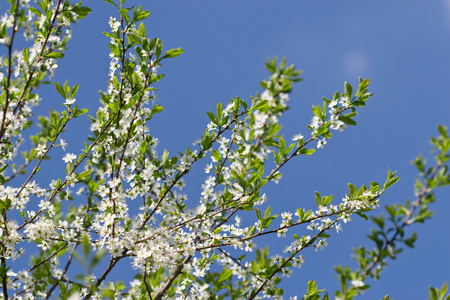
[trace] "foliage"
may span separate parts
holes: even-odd
[[[324,249],[333,230],[339,231],[355,214],[368,220],[366,213],[378,207],[379,197],[400,178],[389,170],[384,184],[374,182],[358,187],[349,183],[348,192],[338,204],[332,204],[334,197],[315,193],[316,207],[296,207],[294,216],[288,211],[273,215],[264,193],[266,184],[280,181],[282,167],[295,158],[307,157],[326,144],[333,131],[356,125],[354,118],[370,97],[369,80],[360,78],[356,90],[347,81],[342,92],[337,92],[312,109],[313,117],[308,127],[310,138],[298,133],[289,144],[282,136],[279,119],[288,108],[287,102],[294,83],[300,81],[300,71],[275,58],[265,63],[271,78],[260,83],[264,90],[247,101],[238,97],[226,104],[218,103],[215,112],[207,112],[210,122],[193,148],[172,156],[166,149],[159,155],[157,151],[158,139],[150,134],[148,125],[164,108],[155,102],[154,84],[164,77],[157,71],[165,59],[177,57],[183,53],[181,48],[164,51],[160,38],[150,37],[143,22],[151,12],[109,0],[104,0],[119,9],[119,18],[110,18],[109,46],[111,58],[107,91],[101,92],[99,109],[91,117],[91,136],[86,140],[84,149],[78,154],[66,152],[67,143],[62,137],[73,119],[85,116],[88,109],[79,108],[75,97],[80,85],[54,82],[55,88],[62,98],[63,110],[34,118],[33,110],[42,100],[36,92],[41,85],[49,83],[71,35],[70,26],[88,15],[90,8],[64,0],[41,0],[32,5],[26,0],[8,0],[10,7],[0,26],[0,41],[7,51],[0,61],[1,96],[0,159],[0,250],[2,299],[62,298],[193,299],[239,299],[282,298],[283,291],[278,285],[283,277],[289,277],[293,267],[301,267],[305,258],[302,251],[306,248]],[[355,250],[359,268],[355,272],[341,266],[336,268],[342,289],[335,294],[340,299],[350,299],[368,288],[367,277],[378,278],[387,258],[395,258],[401,251],[400,243],[413,247],[416,234],[406,236],[406,226],[424,221],[432,215],[427,205],[434,200],[434,190],[450,182],[447,168],[450,140],[445,127],[439,127],[440,136],[432,141],[436,151],[436,164],[429,168],[420,156],[415,162],[422,179],[416,183],[417,200],[400,205],[386,206],[387,216],[370,217],[377,227],[369,236],[377,247],[371,251],[362,247]],[[204,172],[210,174],[202,186],[201,200],[193,201],[181,192],[192,166],[210,158]],[[47,187],[40,187],[39,172],[59,146],[65,153],[63,158],[66,177],[54,179]],[[255,240],[267,235],[282,237],[295,227],[309,233],[292,235],[292,242],[286,245],[284,253],[269,256],[268,249],[256,249]],[[123,259],[133,266],[126,272],[134,276],[129,283],[106,281]],[[304,299],[330,299],[314,281],[309,281]],[[442,299],[446,292],[446,284],[441,290],[430,289],[430,299]],[[31,257],[27,271],[17,271],[17,265]],[[16,51],[21,32],[25,38],[23,51]],[[36,135],[29,134],[28,128],[40,128]],[[36,252],[35,256],[26,257],[23,250]],[[25,138],[30,138],[31,147],[26,148]]]

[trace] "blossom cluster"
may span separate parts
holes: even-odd
[[[67,142],[61,137],[70,120],[86,113],[87,109],[79,109],[75,95],[79,86],[54,83],[66,110],[37,118],[42,131],[31,137],[32,148],[24,154],[24,160],[18,167],[12,164],[24,139],[20,133],[31,124],[32,108],[40,102],[40,96],[31,93],[46,78],[51,78],[70,38],[70,25],[88,14],[90,9],[64,1],[40,1],[36,8],[24,0],[18,2],[19,14],[7,13],[0,21],[10,31],[0,40],[10,51],[18,31],[23,29],[25,39],[35,43],[22,51],[10,52],[9,57],[0,59],[2,91],[0,163],[2,184],[0,190],[1,207],[0,222],[2,267],[8,260],[8,272],[0,281],[15,299],[50,297],[56,289],[63,295],[99,299],[107,293],[112,297],[134,299],[147,295],[154,299],[209,299],[216,289],[224,289],[235,299],[281,298],[278,275],[289,277],[293,267],[301,267],[305,260],[303,249],[310,247],[322,250],[327,244],[328,230],[342,231],[341,222],[349,222],[353,214],[375,208],[382,189],[377,185],[357,189],[353,186],[340,205],[331,205],[332,196],[319,197],[316,193],[317,211],[300,208],[293,214],[289,211],[282,212],[279,225],[274,225],[278,215],[271,212],[264,189],[266,184],[279,181],[282,175],[280,169],[296,156],[313,154],[314,148],[309,144],[317,140],[317,148],[322,148],[331,135],[327,129],[342,130],[346,125],[353,125],[356,106],[362,106],[369,96],[367,92],[368,80],[361,80],[356,95],[352,95],[351,87],[346,83],[345,92],[325,101],[328,108],[314,108],[310,129],[313,136],[306,141],[301,133],[294,136],[292,144],[288,146],[280,134],[280,118],[286,110],[293,83],[300,80],[298,69],[270,59],[266,65],[272,76],[261,84],[265,90],[251,99],[251,104],[238,97],[224,107],[219,102],[215,113],[207,112],[211,121],[200,138],[194,142],[194,148],[170,157],[168,150],[158,152],[159,139],[152,135],[150,123],[164,108],[156,103],[152,85],[164,77],[158,72],[163,60],[181,55],[182,49],[171,49],[164,53],[161,39],[150,39],[142,21],[150,14],[139,7],[126,9],[120,1],[120,17],[109,19],[110,31],[104,34],[109,37],[110,63],[106,91],[101,93],[101,105],[91,119],[91,135],[80,153],[66,152]],[[47,188],[41,188],[37,182],[39,170],[52,150],[60,146],[65,154],[58,161],[63,164],[67,175],[52,181]],[[287,243],[283,253],[268,257],[267,251],[256,250],[257,240],[269,233],[284,239],[292,231],[312,230],[312,234],[293,234],[293,241]],[[191,199],[182,192],[192,166],[202,159],[207,160],[205,169],[206,177],[198,196]],[[135,272],[128,286],[105,282],[118,262],[127,259]],[[26,271],[18,270],[12,261],[22,256],[33,242],[39,256]],[[80,254],[87,274],[83,279],[71,278],[69,267]],[[10,186],[10,179],[24,179],[20,187]],[[108,263],[101,274],[94,271],[101,261]],[[275,166],[269,172],[265,168],[273,155]],[[256,259],[250,258],[256,251]]]

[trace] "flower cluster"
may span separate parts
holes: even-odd
[[[70,37],[70,25],[88,14],[89,9],[78,4],[72,5],[67,1],[40,1],[37,9],[22,0],[17,8],[20,13],[3,15],[0,22],[9,31],[0,41],[11,51],[18,29],[24,30],[24,37],[35,42],[21,51],[12,51],[0,60],[2,91],[0,162],[1,174],[0,255],[3,261],[16,259],[24,253],[21,245],[31,241],[36,244],[39,255],[27,271],[17,271],[14,264],[0,280],[17,299],[50,297],[57,288],[63,297],[69,296],[69,287],[73,287],[79,297],[99,299],[106,293],[114,298],[136,299],[146,294],[155,299],[209,299],[216,290],[224,289],[233,298],[257,299],[261,297],[281,299],[278,275],[289,277],[293,267],[301,267],[304,261],[303,249],[310,247],[322,250],[327,244],[328,230],[342,231],[341,223],[349,221],[352,215],[376,207],[378,196],[385,190],[372,183],[368,189],[352,187],[340,205],[331,205],[332,196],[316,197],[318,209],[314,211],[298,208],[294,214],[289,211],[281,213],[281,218],[272,213],[263,189],[269,182],[277,183],[282,177],[281,168],[296,156],[312,154],[315,147],[308,148],[313,141],[317,141],[317,148],[322,148],[330,137],[329,129],[341,130],[347,125],[354,125],[355,107],[362,106],[370,95],[367,91],[368,80],[361,80],[357,93],[353,95],[350,85],[346,83],[344,93],[338,93],[322,107],[313,108],[314,116],[309,127],[313,136],[307,140],[299,132],[288,146],[280,134],[280,118],[286,110],[293,83],[300,80],[300,71],[282,61],[269,60],[266,65],[271,75],[269,80],[261,82],[264,91],[248,102],[238,97],[225,106],[218,102],[215,113],[208,112],[209,122],[202,137],[194,142],[194,148],[170,157],[168,150],[157,152],[159,140],[151,134],[150,125],[154,116],[163,110],[153,95],[153,85],[164,76],[157,73],[164,59],[175,57],[182,53],[181,48],[164,51],[160,38],[149,38],[143,21],[150,14],[141,8],[127,9],[121,0],[120,17],[109,19],[110,32],[104,34],[109,38],[110,57],[109,78],[106,91],[101,93],[101,106],[91,118],[91,135],[80,153],[66,152],[67,143],[61,137],[69,121],[86,113],[87,109],[79,109],[75,95],[79,86],[54,83],[66,110],[38,118],[41,131],[30,138],[33,144],[20,166],[8,166],[14,159],[23,140],[21,132],[30,125],[31,109],[41,101],[38,95],[30,93],[45,79],[51,77]],[[56,146],[61,146],[66,174],[43,189],[34,181],[49,155]],[[255,250],[257,240],[268,233],[288,239],[288,233],[311,230],[313,234],[293,235],[282,253],[269,258],[267,250]],[[181,193],[187,182],[186,178],[195,163],[205,158],[206,177],[198,196],[191,199]],[[104,283],[118,262],[128,258],[136,274],[126,289],[120,284]],[[72,279],[68,270],[75,258],[80,256],[87,273],[85,277]],[[110,261],[100,275],[93,271],[100,261]],[[9,186],[12,178],[23,179],[21,187]],[[269,172],[265,168],[273,154],[275,165]],[[256,259],[239,255],[255,251]],[[31,172],[23,177],[24,171],[32,167]]]

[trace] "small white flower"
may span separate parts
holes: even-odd
[[[323,149],[325,144],[327,143],[326,139],[324,138],[320,140],[319,140],[317,144],[317,147],[318,149],[321,148]]]
[[[212,163],[211,163],[207,165],[206,165],[205,169],[205,173],[209,173],[212,169]]]
[[[282,228],[284,229],[279,229],[277,232],[277,237],[286,237],[286,232],[289,230],[286,228]]]
[[[66,140],[60,139],[60,145],[62,148],[64,152],[65,150],[66,145],[67,147],[67,143],[64,141]]]
[[[345,108],[347,108],[350,104],[351,101],[350,100],[347,96],[344,96],[340,97],[339,101],[341,105]]]
[[[72,160],[74,160],[78,157],[75,154],[71,153],[66,153],[66,155],[61,159],[66,163],[70,163],[74,161]]]
[[[113,32],[117,31],[120,25],[120,22],[115,20],[117,19],[115,18],[110,17],[109,24],[111,28],[111,29]]]
[[[336,99],[334,100],[333,100],[327,105],[331,108],[333,108],[337,106],[338,102],[338,100]]]
[[[75,184],[78,180],[75,173],[73,173],[69,176],[65,176],[67,177],[65,178],[67,182],[67,184],[68,184],[72,187],[74,187]],[[67,194],[71,193],[70,192],[69,188],[67,191]]]
[[[359,280],[352,280],[351,283],[354,287],[361,287],[365,285],[363,281]]]
[[[74,98],[70,99],[66,99],[65,103],[63,104],[67,105],[70,105],[74,103],[75,103],[76,99]]]
[[[40,156],[41,156],[46,152],[47,148],[46,149],[46,144],[41,144],[36,147],[37,155]]]
[[[294,136],[292,139],[292,141],[298,141],[304,138],[304,136],[300,133],[299,133],[295,135]]]

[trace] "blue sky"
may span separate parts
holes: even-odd
[[[413,198],[413,183],[417,172],[410,163],[420,152],[429,158],[429,137],[437,135],[437,124],[450,125],[450,58],[450,1],[237,1],[130,1],[130,5],[143,4],[151,13],[146,25],[148,34],[163,41],[165,50],[180,47],[186,52],[179,57],[165,61],[159,72],[167,75],[158,85],[158,103],[165,107],[165,111],[153,119],[151,133],[160,139],[160,151],[166,148],[172,153],[191,147],[194,139],[200,136],[208,122],[206,110],[214,111],[217,102],[227,103],[231,97],[248,97],[262,91],[257,82],[269,76],[263,65],[267,58],[284,57],[303,71],[303,81],[295,85],[289,104],[291,108],[281,120],[285,138],[289,139],[298,132],[310,134],[306,126],[312,117],[311,106],[320,103],[323,96],[329,97],[337,90],[343,91],[344,80],[356,85],[358,76],[370,78],[372,97],[356,118],[358,125],[333,136],[324,149],[307,158],[301,157],[282,170],[283,178],[278,185],[270,185],[266,191],[274,212],[293,211],[298,207],[315,208],[314,191],[340,199],[346,194],[348,182],[358,185],[384,181],[388,169],[397,170],[401,180],[382,197],[382,204],[392,204]],[[440,286],[449,279],[450,249],[447,216],[450,211],[449,192],[448,187],[437,193],[437,202],[430,206],[436,213],[432,220],[410,229],[419,231],[416,249],[406,249],[396,261],[389,261],[380,281],[368,283],[373,287],[360,299],[380,299],[388,292],[394,299],[426,299],[429,285]],[[107,23],[110,15],[118,16],[112,6],[99,0],[84,3],[92,8],[92,13],[75,27],[66,57],[60,61],[55,80],[62,83],[69,78],[69,85],[81,84],[76,98],[80,106],[89,107],[93,114],[99,104],[97,91],[106,88],[108,68],[108,39],[100,33],[109,29]],[[305,294],[307,280],[313,279],[332,294],[339,286],[332,266],[340,264],[356,267],[351,258],[352,248],[361,245],[373,248],[365,236],[373,224],[355,217],[339,235],[335,234],[328,240],[329,246],[322,252],[305,251],[305,266],[283,282],[287,296]],[[77,152],[88,133],[89,122],[77,119],[77,129],[66,133],[72,152]],[[196,199],[200,192],[203,164],[193,178],[188,180],[190,199]],[[61,101],[53,87],[48,87],[41,94],[45,101]],[[277,239],[255,241],[262,248],[268,243],[275,251]],[[303,234],[303,228],[294,231]]]

